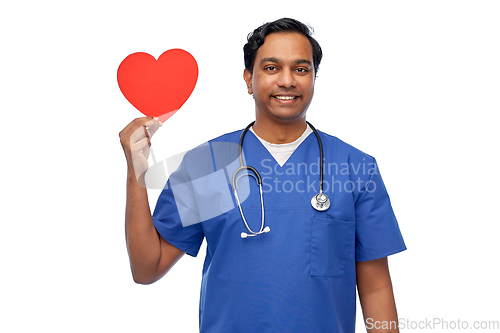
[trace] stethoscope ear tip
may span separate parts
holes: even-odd
[[[241,233],[241,238],[247,238],[248,236],[249,235],[244,232]]]
[[[271,232],[270,231],[270,230],[269,226],[266,226],[263,231],[265,233]]]

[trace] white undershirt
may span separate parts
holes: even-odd
[[[266,148],[281,167],[285,164],[288,159],[293,153],[298,146],[312,133],[312,130],[307,123],[307,127],[303,134],[296,140],[290,143],[280,144],[276,144],[270,143],[260,138],[254,131],[252,126],[250,130],[261,142]]]

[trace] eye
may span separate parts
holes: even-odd
[[[301,73],[307,73],[308,71],[308,69],[304,68],[298,68],[297,71]]]
[[[268,66],[264,69],[267,70],[272,71],[276,70],[276,67],[274,66]]]

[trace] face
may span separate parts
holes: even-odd
[[[301,34],[292,32],[268,34],[264,43],[257,51],[255,59],[253,73],[245,69],[244,78],[247,84],[249,94],[253,94],[255,102],[257,119],[264,117],[272,121],[282,123],[290,123],[304,118],[313,96],[315,77],[312,46],[308,39]]]

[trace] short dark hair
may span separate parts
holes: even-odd
[[[297,32],[307,37],[311,44],[313,52],[313,61],[315,72],[316,74],[318,72],[320,63],[322,58],[322,50],[319,44],[312,36],[314,32],[313,28],[294,19],[288,18],[283,18],[272,22],[266,23],[256,29],[247,36],[247,43],[243,46],[244,56],[245,68],[251,72],[253,72],[254,64],[257,51],[264,43],[266,36],[272,33],[283,32]]]

